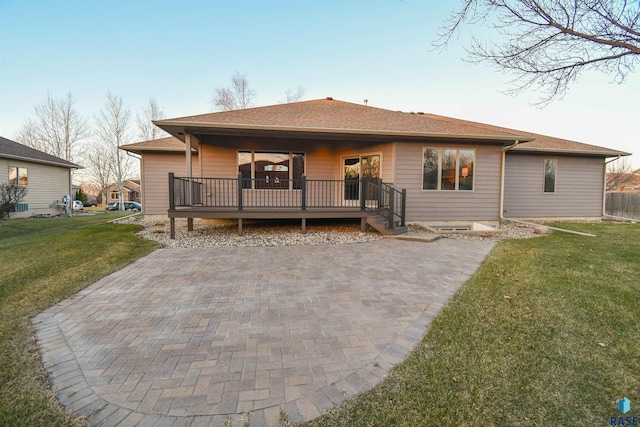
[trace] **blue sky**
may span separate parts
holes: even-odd
[[[186,0],[126,1],[80,1],[0,0],[0,135],[11,138],[48,92],[59,98],[71,91],[80,113],[92,119],[103,106],[107,90],[121,97],[134,114],[141,112],[150,97],[155,97],[169,118],[210,112],[214,88],[227,85],[235,70],[245,74],[257,94],[256,105],[271,105],[285,100],[285,90],[302,85],[306,90],[305,99],[332,98],[358,103],[367,98],[370,106],[405,111],[422,111],[535,132],[636,153],[632,160],[640,168],[640,69],[622,85],[611,83],[611,77],[596,73],[584,73],[565,98],[541,110],[530,105],[538,99],[531,91],[515,98],[504,94],[510,77],[484,65],[464,63],[464,46],[472,34],[482,36],[483,28],[467,26],[444,54],[432,50],[431,45],[448,14],[460,2],[403,0],[307,1],[190,1]]]

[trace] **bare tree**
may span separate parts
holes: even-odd
[[[112,154],[111,149],[104,144],[96,142],[88,152],[86,159],[88,173],[90,178],[98,188],[98,192],[102,195],[102,202],[107,200],[106,190],[112,182],[112,163],[111,158]]]
[[[90,132],[87,120],[78,113],[74,107],[75,102],[72,95],[68,93],[65,98],[55,99],[49,93],[43,102],[34,107],[34,117],[27,119],[18,132],[16,139],[21,143],[69,161],[75,161],[79,155],[80,143],[88,136]]]
[[[137,136],[142,140],[151,140],[167,136],[168,134],[153,124],[152,121],[165,118],[164,113],[158,104],[155,98],[150,98],[149,101],[148,106],[143,109],[142,115],[137,115],[136,122],[138,128],[138,132]]]
[[[300,85],[293,89],[290,88],[285,91],[286,99],[286,103],[291,103],[301,101],[304,97],[306,92],[305,88]]]
[[[123,107],[122,99],[108,92],[105,104],[98,117],[96,122],[97,136],[104,148],[112,178],[115,180],[118,186],[119,198],[119,209],[124,211],[124,198],[123,189],[125,180],[129,178],[133,169],[133,165],[131,159],[124,151],[119,149],[120,146],[129,142],[130,134],[129,130],[130,120],[130,111]]]
[[[634,175],[632,165],[627,157],[623,157],[607,164],[606,185],[606,191],[617,191],[622,187],[633,182],[637,179]]]
[[[537,105],[545,106],[556,98],[563,97],[583,70],[597,70],[612,76],[614,82],[623,83],[640,58],[640,1],[610,0],[465,0],[461,9],[453,13],[435,45],[444,48],[464,23],[480,24],[494,31],[499,42],[483,42],[474,38],[469,49],[472,62],[488,62],[500,70],[506,70],[515,76],[507,93],[516,94],[530,88],[542,91]]]
[[[214,110],[221,111],[228,111],[248,108],[254,105],[254,101],[256,96],[256,92],[249,85],[246,75],[238,73],[237,70],[231,79],[231,87],[219,87],[215,89],[215,94],[212,100]]]

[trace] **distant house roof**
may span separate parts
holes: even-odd
[[[520,143],[513,148],[514,152],[566,153],[608,157],[629,155],[629,153],[602,147],[496,126],[431,114],[393,111],[326,98],[324,99],[213,113],[154,121],[157,125],[174,136],[122,146],[126,150],[138,153],[151,151],[184,152],[184,134],[190,133],[206,139],[210,135],[249,135],[283,137],[298,137],[339,139],[398,140],[418,140],[425,139],[444,140],[465,140],[507,145]]]
[[[57,166],[73,169],[82,168],[80,166],[65,160],[27,146],[0,136],[0,157],[18,160],[20,160]]]

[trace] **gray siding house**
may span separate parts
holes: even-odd
[[[71,170],[80,168],[80,166],[62,159],[2,137],[0,137],[0,184],[16,184],[26,186],[28,191],[24,200],[16,206],[16,212],[10,214],[11,218],[29,217],[36,215],[55,215],[61,212],[59,208],[55,207],[56,202],[60,203],[65,195],[73,195],[71,180]]]
[[[603,209],[605,158],[628,155],[621,151],[484,124],[429,114],[397,112],[325,98],[324,99],[156,121],[171,137],[125,145],[122,149],[141,155],[143,205],[145,214],[167,215],[171,218],[236,218],[240,225],[243,218],[300,218],[304,222],[308,217],[361,218],[363,224],[384,224],[383,230],[402,230],[408,221],[421,221],[432,223],[473,222],[496,222],[503,218],[601,218]]]

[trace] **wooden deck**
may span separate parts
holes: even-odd
[[[391,234],[386,230],[391,230],[394,234],[405,230],[405,211],[406,191],[395,190],[392,185],[384,183],[380,180],[309,180],[304,176],[300,179],[281,180],[277,182],[266,179],[248,179],[239,174],[236,178],[176,177],[170,172],[169,177],[169,205],[168,214],[171,226],[171,239],[175,238],[175,218],[187,218],[188,229],[193,230],[193,218],[237,219],[238,223],[238,233],[242,235],[242,220],[247,219],[301,219],[302,233],[306,232],[306,219],[337,219],[360,218],[362,231],[365,231],[367,222],[383,234]]]
[[[234,208],[188,207],[176,208],[168,211],[171,227],[171,239],[175,238],[175,218],[188,218],[188,230],[193,230],[193,218],[238,219],[238,234],[242,235],[242,225],[244,219],[257,220],[282,219],[301,219],[301,232],[306,233],[306,219],[350,219],[361,218],[361,231],[366,230],[367,218],[373,218],[380,214],[375,210],[363,210],[359,208],[308,208],[304,210],[292,208],[245,208],[241,210]]]

